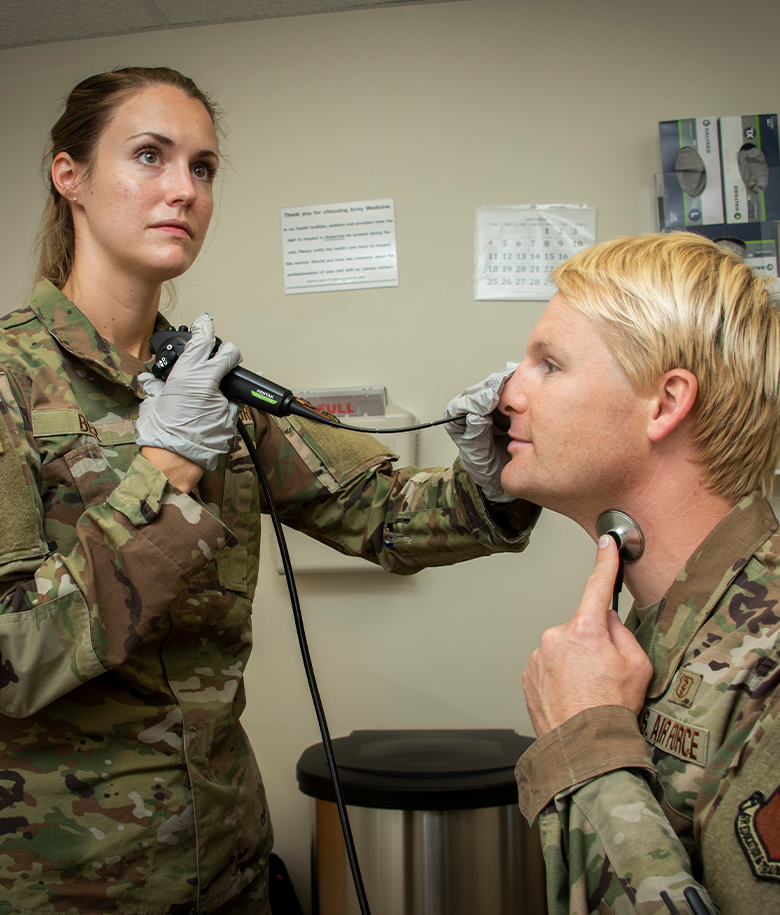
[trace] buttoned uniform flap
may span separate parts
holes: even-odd
[[[77,488],[83,507],[88,508],[101,504],[110,496],[137,453],[136,434],[132,419],[110,413],[99,421],[92,421],[77,407],[37,408],[30,413],[33,435],[45,459],[41,470],[43,487],[53,487],[64,495],[69,486]]]

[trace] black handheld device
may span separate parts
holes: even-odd
[[[295,396],[291,390],[262,376],[239,366],[226,374],[219,388],[229,401],[248,405],[275,416],[282,417],[292,414],[323,424],[334,425],[339,428],[364,433],[386,434],[414,431],[465,419],[465,414],[401,428],[372,429],[340,423],[327,415],[318,411]],[[156,332],[150,337],[150,348],[155,357],[152,373],[157,377],[165,380],[191,337],[191,333],[185,325],[176,329],[172,327]],[[216,337],[215,350],[221,345],[221,340]]]
[[[286,416],[292,413],[321,422],[327,422],[326,418],[298,401],[292,391],[272,381],[239,366],[227,373],[220,386],[222,393],[230,400],[236,403],[248,404],[276,416]],[[156,358],[152,372],[158,378],[166,379],[191,337],[191,333],[184,325],[176,329],[170,327],[165,330],[156,332],[150,339],[150,346]],[[222,343],[217,337],[215,349]]]

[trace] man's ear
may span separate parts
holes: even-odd
[[[57,191],[67,199],[72,199],[77,186],[81,178],[81,170],[67,152],[60,152],[54,158],[51,169],[52,182]]]
[[[686,369],[676,368],[665,373],[658,381],[650,401],[647,432],[651,441],[659,442],[672,432],[690,413],[695,403],[698,391],[698,382],[695,376]]]

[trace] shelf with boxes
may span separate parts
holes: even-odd
[[[766,276],[777,277],[780,228],[780,134],[777,114],[763,114],[679,119],[659,122],[662,171],[656,178],[659,230],[667,232],[684,230],[696,232],[712,239],[733,239],[755,271]]]

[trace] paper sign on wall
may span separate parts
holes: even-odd
[[[594,243],[596,226],[596,209],[577,205],[507,205],[478,208],[476,224],[474,296],[476,300],[527,300],[546,301],[554,295],[556,289],[547,279],[549,273],[576,252]]]
[[[285,287],[286,294],[398,286],[398,274],[393,199],[283,208],[281,212]]]

